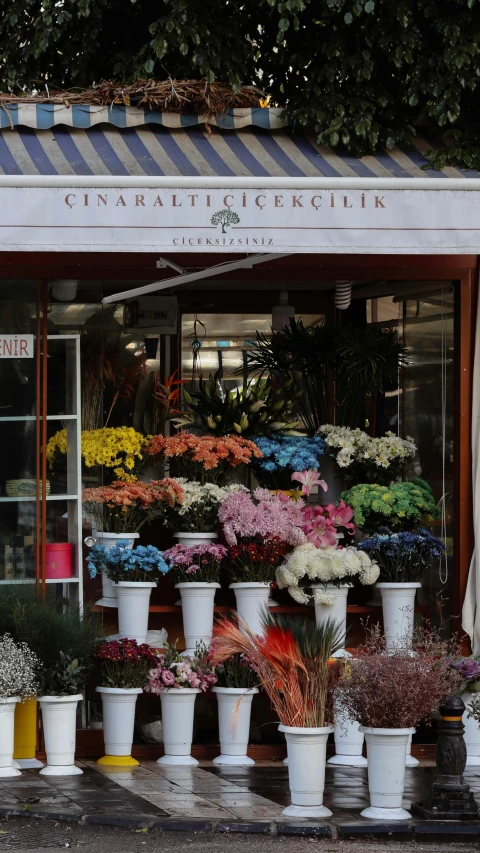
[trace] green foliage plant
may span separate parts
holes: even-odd
[[[440,517],[440,510],[436,503],[430,486],[423,480],[419,478],[405,482],[392,482],[388,487],[375,484],[359,484],[342,493],[341,497],[354,511],[354,522],[356,527],[374,531],[386,525],[393,530],[406,529],[411,529],[420,525],[427,525]]]

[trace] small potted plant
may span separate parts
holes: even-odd
[[[57,662],[53,666],[42,670],[39,702],[41,709],[47,764],[39,773],[43,775],[61,776],[80,775],[84,772],[75,765],[76,719],[78,702],[83,699],[82,691],[84,690],[88,674],[88,664],[59,651]]]
[[[136,701],[148,680],[150,671],[157,665],[158,654],[146,644],[138,645],[135,640],[123,639],[117,641],[103,641],[93,649],[91,656],[96,670],[98,685],[95,690],[101,694],[103,711],[103,729],[106,754],[97,763],[109,766],[138,766],[138,761],[131,756],[134,729]]]
[[[280,722],[279,730],[285,733],[287,742],[289,781],[292,803],[282,813],[286,815],[300,817],[329,817],[333,813],[323,805],[327,739],[332,730],[332,695],[338,664],[331,658],[339,647],[341,637],[335,623],[330,621],[318,627],[311,622],[280,615],[270,615],[266,612],[263,631],[256,636],[243,624],[226,619],[219,620],[215,628],[211,659],[217,666],[234,655],[240,654],[246,657],[257,674],[259,683],[266,691]]]
[[[193,657],[186,657],[178,654],[176,644],[166,645],[164,654],[160,656],[156,667],[151,671],[146,690],[160,696],[162,712],[164,755],[156,762],[161,765],[197,765],[198,761],[191,756],[195,700],[198,694],[206,691],[216,683],[215,672],[207,656],[207,648],[202,645],[197,646]]]
[[[183,494],[182,505],[171,507],[165,517],[165,524],[173,530],[178,543],[187,547],[197,545],[209,544],[217,539],[218,515],[219,506],[231,495],[239,492],[247,493],[247,488],[237,484],[222,486],[209,482],[190,481],[180,477],[176,481]]]
[[[167,479],[145,483],[139,481],[131,482],[115,482],[107,486],[84,489],[82,497],[84,513],[92,520],[92,537],[87,537],[85,543],[89,548],[98,544],[108,548],[114,547],[120,540],[128,542],[131,548],[140,535],[139,531],[144,525],[164,515],[167,509],[179,505],[183,499],[183,490],[171,477]],[[102,606],[118,607],[117,593],[112,580],[106,573],[102,573],[102,598],[95,603]]]
[[[169,572],[169,565],[165,562],[162,552],[150,545],[133,548],[127,540],[119,540],[118,544],[112,547],[97,545],[89,552],[88,567],[91,577],[95,577],[97,573],[102,572],[112,581],[117,592],[118,602],[118,624],[120,638],[128,638],[136,640],[140,644],[145,643],[148,631],[149,606],[151,591],[157,584],[161,575]]]
[[[421,587],[421,580],[426,570],[434,559],[440,559],[445,550],[441,541],[425,530],[393,532],[387,528],[381,528],[377,534],[359,543],[358,548],[378,564],[380,571],[380,582],[376,585],[380,590],[382,598],[383,619],[387,648],[394,648],[399,642],[402,646],[407,641],[411,646],[414,624],[415,591]]]
[[[467,752],[467,766],[480,766],[480,727],[477,721],[471,713],[472,707],[478,707],[478,699],[480,695],[480,658],[477,656],[461,657],[452,663],[461,680],[457,691],[465,704],[466,709],[463,715],[463,723],[465,727],[464,736]]]
[[[207,543],[188,547],[178,544],[164,552],[164,557],[172,573],[176,588],[180,590],[182,606],[183,623],[186,646],[185,655],[192,655],[199,642],[209,646],[212,636],[214,612],[214,599],[216,590],[220,587],[220,566],[227,552],[225,546],[213,543]]]
[[[217,694],[219,727],[220,755],[213,759],[214,764],[219,765],[252,766],[255,762],[246,755],[249,741],[250,721],[253,696],[258,693],[259,677],[249,662],[244,656],[237,654],[225,660],[217,669],[217,684],[211,691]]]
[[[236,472],[256,458],[260,458],[262,453],[255,443],[238,435],[226,435],[222,436],[208,435],[197,436],[187,432],[180,432],[168,438],[161,435],[154,436],[143,450],[144,458],[152,457],[168,461],[178,477],[200,482],[202,484],[209,482],[224,486],[234,477]]]
[[[21,702],[36,695],[38,687],[38,675],[40,667],[40,661],[25,643],[15,643],[13,639],[8,633],[0,637],[0,779],[21,775],[21,771],[15,767],[13,759],[14,747],[14,732],[15,710],[17,703]]]
[[[451,665],[449,645],[427,630],[419,630],[415,636],[414,655],[408,643],[389,649],[378,625],[368,629],[365,646],[356,649],[356,656],[348,661],[349,673],[341,679],[337,695],[348,718],[359,722],[367,743],[369,789],[371,805],[362,812],[362,816],[378,820],[403,820],[412,817],[402,805],[404,788],[406,757],[409,739],[421,721],[430,722],[432,713],[444,698],[455,692],[459,681],[458,674]]]

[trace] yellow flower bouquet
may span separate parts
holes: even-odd
[[[142,458],[142,452],[149,439],[130,427],[107,427],[98,429],[82,431],[81,439],[82,457],[87,468],[102,466],[111,470],[116,479],[126,482],[132,482],[136,480],[135,469]],[[47,457],[50,469],[54,468],[59,456],[67,453],[67,429],[62,429],[50,438],[47,444]]]

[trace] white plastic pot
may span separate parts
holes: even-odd
[[[181,591],[183,624],[186,647],[184,655],[193,655],[196,645],[201,642],[208,646],[211,642],[213,630],[214,606],[215,590],[221,587],[219,583],[193,582],[183,582],[175,585]]]
[[[96,762],[103,765],[128,766],[137,766],[139,762],[131,757],[137,696],[142,693],[142,688],[134,688],[130,689],[101,687],[95,689],[102,697],[104,745],[106,754]]]
[[[74,765],[76,737],[76,716],[78,703],[83,698],[81,694],[69,696],[48,696],[40,697],[39,701],[42,712],[43,727],[47,764],[40,772],[41,775],[64,776],[79,775],[84,772]]]
[[[214,764],[220,765],[252,766],[255,762],[247,756],[249,737],[251,710],[253,696],[258,693],[258,689],[232,688],[213,687],[211,691],[217,694],[218,708],[219,735],[221,754],[212,760]]]
[[[335,703],[334,714],[334,734],[336,754],[328,760],[327,764],[344,766],[363,767],[367,766],[367,760],[363,757],[362,752],[364,740],[364,735],[360,728],[359,723],[350,719],[343,711],[341,703],[337,700]]]
[[[198,765],[198,761],[191,756],[191,748],[193,733],[194,711],[196,695],[200,693],[201,689],[189,688],[182,689],[170,688],[164,690],[160,695],[162,712],[164,755],[156,762],[160,765]]]
[[[418,766],[420,762],[416,758],[412,756],[411,752],[412,742],[412,735],[410,735],[407,746],[406,763],[406,767],[410,767],[410,768]]]
[[[239,616],[246,624],[255,635],[263,634],[262,611],[268,605],[271,588],[269,583],[251,582],[238,582],[230,584],[229,588],[234,590],[236,601],[236,609]]]
[[[183,545],[186,547],[191,547],[197,545],[208,545],[216,541],[218,535],[214,532],[201,533],[195,532],[178,532],[173,535],[178,540],[178,544]]]
[[[367,745],[368,775],[370,799],[370,806],[361,812],[362,817],[379,820],[402,820],[411,818],[411,814],[402,807],[405,778],[406,757],[409,737],[415,732],[415,728],[399,728],[395,729],[360,727],[364,733]]]
[[[121,581],[113,585],[117,590],[118,604],[118,620],[119,638],[135,639],[139,644],[145,643],[148,631],[149,607],[151,591],[157,585],[152,582],[131,582]]]
[[[381,591],[383,613],[384,631],[387,649],[393,649],[398,646],[410,648],[412,643],[414,623],[414,611],[416,590],[421,587],[421,582],[396,583],[380,582],[375,585]]]
[[[289,783],[292,804],[282,811],[284,815],[300,817],[330,817],[333,813],[323,805],[323,796],[325,779],[326,751],[328,736],[333,730],[332,726],[313,728],[303,728],[280,725],[279,730],[284,732],[287,744]]]
[[[123,540],[128,541],[132,549],[136,539],[140,536],[139,532],[118,534],[101,531],[94,529],[92,531],[92,537],[96,540],[96,544],[104,545],[107,548],[111,548],[118,544],[119,541]],[[107,607],[118,607],[117,596],[117,592],[113,582],[106,574],[102,572],[102,598],[97,601],[96,605]]]
[[[0,778],[7,778],[21,775],[20,771],[14,764],[13,758],[14,746],[14,728],[15,710],[16,704],[20,701],[18,697],[0,698]]]
[[[462,718],[465,729],[464,733],[464,737],[467,753],[467,759],[466,766],[480,766],[480,728],[478,722],[474,719],[468,716],[468,709],[474,696],[479,694],[474,694],[466,691],[461,697],[465,705],[466,709]]]
[[[329,619],[332,619],[341,624],[341,632],[343,639],[343,646],[345,642],[347,618],[347,602],[348,592],[350,588],[350,584],[343,584],[339,586],[330,583],[326,584],[315,584],[311,586],[312,590],[321,590],[326,591],[335,597],[334,605],[330,606],[315,603],[315,615],[317,627],[323,624]],[[336,652],[335,657],[340,657],[344,655],[343,648]]]

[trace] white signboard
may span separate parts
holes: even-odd
[[[34,358],[34,335],[22,335],[0,334],[0,359],[23,358]]]
[[[305,189],[253,189],[115,188],[0,186],[0,250],[4,251],[145,252],[259,253],[274,252],[337,253],[480,254],[480,192],[464,190],[389,189],[385,190]]]

